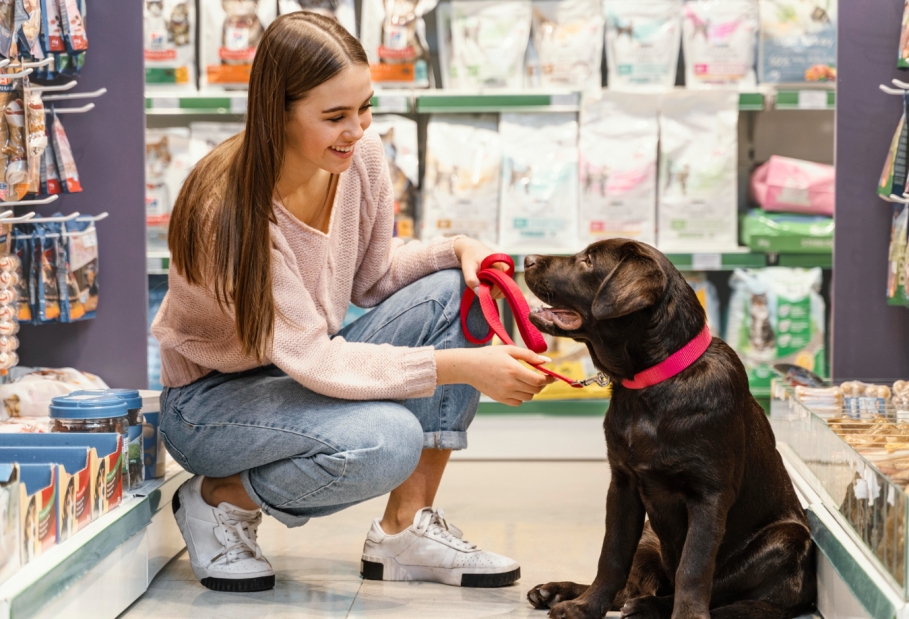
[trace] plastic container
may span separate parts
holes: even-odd
[[[134,489],[140,486],[146,478],[145,473],[143,441],[143,432],[144,420],[142,408],[143,400],[138,390],[124,389],[100,389],[96,390],[82,390],[74,392],[73,395],[114,396],[124,401],[127,407],[128,429],[128,437],[124,441],[128,443],[127,458],[129,473],[129,489]]]
[[[160,421],[160,391],[143,390],[139,393],[142,397],[142,412],[145,422],[143,429],[143,444],[145,467],[145,480],[164,477],[166,465],[166,452],[159,429]]]

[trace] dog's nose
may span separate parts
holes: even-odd
[[[538,260],[539,256],[535,255],[526,255],[524,261],[524,266],[525,270],[530,269],[535,266]]]

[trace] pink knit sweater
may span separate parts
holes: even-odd
[[[406,244],[393,237],[393,192],[380,138],[370,130],[355,148],[350,169],[339,177],[328,235],[308,227],[276,203],[274,209],[278,225],[271,224],[271,257],[276,315],[273,340],[267,351],[267,359],[307,388],[328,396],[350,400],[401,399],[432,396],[437,378],[433,347],[410,348],[381,344],[355,343],[329,337],[339,331],[350,302],[361,307],[373,307],[405,286],[432,272],[458,266],[453,237],[423,244],[415,241]],[[172,267],[169,274],[169,290],[151,329],[161,346],[162,383],[170,388],[185,385],[215,370],[229,374],[261,366],[253,356],[243,355],[232,314],[220,311],[210,288],[189,285]]]

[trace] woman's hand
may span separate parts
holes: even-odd
[[[495,252],[479,241],[465,237],[461,237],[454,242],[454,250],[460,262],[465,281],[469,288],[476,289],[480,283],[477,274],[484,259]],[[503,295],[496,286],[492,291],[492,297],[499,300]],[[503,271],[507,270],[505,265],[497,262],[493,267]]]
[[[481,348],[436,350],[435,354],[437,369],[437,384],[469,384],[494,400],[510,406],[518,406],[523,402],[529,401],[547,385],[552,383],[555,379],[525,365],[521,361],[535,365],[550,362],[548,358],[537,354],[529,350],[512,346],[489,346]]]

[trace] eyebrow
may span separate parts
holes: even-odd
[[[341,111],[347,111],[351,109],[349,106],[339,106],[324,110],[323,109],[323,114],[333,113]],[[370,102],[373,97],[375,93],[373,92],[366,100],[363,105],[364,106]]]

